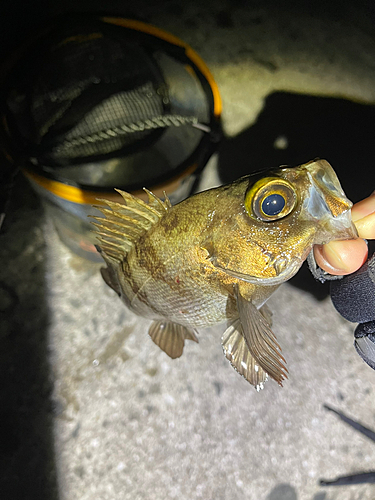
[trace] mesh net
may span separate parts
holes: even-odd
[[[185,115],[175,112],[171,107],[169,90],[161,71],[153,56],[152,43],[139,43],[139,34],[129,34],[129,30],[96,20],[84,21],[80,18],[79,22],[69,22],[56,27],[40,39],[19,65],[13,77],[7,101],[7,121],[10,133],[24,144],[28,155],[47,165],[63,166],[95,160],[101,160],[123,154],[130,154],[149,146],[159,139],[166,128],[197,123],[198,117],[191,114]]]

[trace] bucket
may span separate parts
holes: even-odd
[[[95,234],[88,215],[101,215],[92,205],[100,204],[99,198],[122,202],[114,189],[118,188],[145,199],[144,186],[162,198],[165,190],[174,205],[189,195],[200,173],[215,150],[222,135],[220,123],[221,101],[217,85],[203,60],[183,41],[153,26],[132,19],[79,15],[55,20],[18,53],[17,60],[8,74],[3,101],[3,140],[7,157],[19,165],[37,193],[41,196],[47,213],[51,216],[60,238],[75,253],[94,261],[102,261],[95,248]]]

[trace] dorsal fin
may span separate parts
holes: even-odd
[[[172,206],[167,196],[165,194],[165,202],[157,197],[150,191],[144,188],[145,192],[147,193],[149,202],[147,203],[129,193],[116,189],[117,192],[122,196],[124,203],[118,203],[103,199],[97,199],[108,207],[98,205],[94,206],[106,216],[104,217],[89,216],[97,221],[92,223],[97,227],[98,246],[108,257],[117,261],[121,261],[138,239],[163,217],[163,216]]]

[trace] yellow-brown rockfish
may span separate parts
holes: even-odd
[[[271,314],[265,303],[278,286],[289,279],[297,272],[315,244],[323,244],[335,239],[349,239],[358,236],[350,217],[351,202],[346,198],[334,171],[326,160],[316,160],[294,168],[282,167],[245,176],[229,184],[198,193],[172,207],[167,195],[163,202],[147,190],[149,203],[119,190],[124,200],[124,205],[103,200],[109,208],[98,207],[106,217],[96,217],[99,240],[98,249],[108,267],[101,270],[106,283],[115,290],[129,308],[138,315],[154,320],[148,330],[152,340],[173,359],[182,355],[185,338],[198,342],[196,329],[228,322],[222,338],[224,353],[234,368],[259,390],[269,375],[281,385],[287,374],[284,357],[271,329]]]

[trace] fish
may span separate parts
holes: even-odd
[[[106,264],[101,270],[104,280],[118,295],[130,310],[139,316],[152,320],[148,332],[154,343],[173,359],[182,355],[186,339],[198,343],[198,330],[223,324],[226,328],[221,339],[224,354],[235,370],[259,391],[270,376],[281,386],[288,377],[286,362],[275,334],[272,330],[272,313],[265,302],[277,288],[295,275],[316,244],[325,244],[332,240],[357,238],[357,233],[351,218],[352,203],[346,198],[333,167],[325,159],[316,159],[295,167],[284,166],[254,173],[240,178],[231,183],[194,194],[176,205],[172,205],[167,195],[162,200],[144,187],[148,202],[126,192],[116,189],[123,199],[122,204],[102,199],[97,207],[103,214],[94,216],[98,241],[97,249]]]

